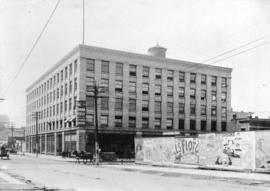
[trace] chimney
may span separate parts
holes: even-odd
[[[163,47],[159,46],[158,42],[157,45],[153,47],[148,49],[148,53],[152,56],[158,57],[162,57],[164,58],[166,57],[166,53],[167,49]]]

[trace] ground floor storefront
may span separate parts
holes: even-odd
[[[32,153],[40,153],[54,155],[60,155],[64,152],[78,151],[95,152],[95,133],[93,129],[84,130],[77,129],[73,130],[40,134],[37,136],[36,135],[26,136],[26,151]],[[114,152],[118,158],[134,158],[134,138],[140,136],[158,136],[156,133],[146,132],[126,131],[117,131],[99,130],[98,137],[99,147],[101,150],[101,152]],[[35,145],[38,136],[38,147]]]

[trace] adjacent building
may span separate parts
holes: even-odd
[[[231,73],[233,69],[166,58],[166,49],[158,45],[148,50],[149,55],[139,54],[84,45],[79,45],[70,52],[36,81],[26,90],[27,98],[27,108],[26,147],[28,152],[34,152],[36,139],[36,120],[32,117],[32,113],[37,111],[41,114],[38,123],[38,135],[41,153],[58,154],[63,151],[77,150],[94,151],[94,130],[95,118],[94,113],[95,103],[93,89],[95,82],[100,90],[97,106],[98,106],[99,143],[102,151],[115,151],[119,157],[127,157],[132,156],[134,149],[134,136],[192,135],[203,132],[212,132],[231,131]]]

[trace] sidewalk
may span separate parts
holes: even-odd
[[[221,178],[226,179],[230,179],[252,181],[259,182],[257,183],[263,182],[270,183],[270,174],[247,172],[228,171],[213,169],[212,170],[206,169],[201,169],[196,165],[192,166],[188,165],[178,165],[173,167],[155,166],[145,165],[141,164],[127,163],[123,163],[119,162],[115,163],[103,163],[99,163],[101,168],[112,168],[121,170],[132,171],[160,173],[166,175],[176,175],[174,176],[186,175],[201,178],[214,178],[218,179]],[[39,154],[38,157],[49,160],[54,160],[68,162],[74,162],[77,161],[73,158],[63,158],[60,156],[55,156]],[[25,156],[36,157],[36,155],[31,153],[26,153]]]

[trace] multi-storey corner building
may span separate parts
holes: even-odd
[[[157,136],[173,134],[190,135],[202,132],[212,132],[230,131],[231,91],[231,68],[227,68],[165,58],[166,49],[158,46],[148,49],[150,55],[146,55],[89,46],[79,45],[69,53],[27,89],[27,126],[26,130],[27,150],[32,153],[35,149],[36,123],[31,112],[40,111],[40,118],[38,122],[38,129],[40,148],[41,153],[55,154],[68,150],[81,150],[92,151],[94,147],[94,107],[93,86],[95,82],[106,91],[99,93],[98,106],[99,142],[102,151],[114,151],[120,156],[127,156],[133,151],[134,136]]]

